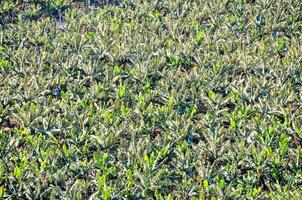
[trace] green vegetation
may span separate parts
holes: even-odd
[[[203,1],[191,0],[143,1],[135,0],[114,5],[106,4],[88,8],[71,1],[33,1],[26,3],[6,0],[0,4],[0,199],[213,199],[300,199],[302,195],[302,56],[302,4],[300,0],[215,0]],[[96,6],[96,1],[89,2]]]

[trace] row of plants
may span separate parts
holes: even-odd
[[[40,1],[5,1],[0,3],[1,18],[0,43],[0,198],[9,199],[211,199],[299,199],[301,195],[302,119],[301,99],[302,81],[302,35],[301,4],[299,0],[265,1],[197,1],[191,0],[143,1],[136,0],[118,5],[107,5],[96,8],[77,6],[79,2],[63,1],[49,1],[45,4]]]

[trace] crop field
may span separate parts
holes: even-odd
[[[161,200],[188,199],[198,200],[239,199],[302,199],[302,0],[144,0],[105,1],[37,0],[25,1],[5,0],[0,3],[0,199],[151,199]]]

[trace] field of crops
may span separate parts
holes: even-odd
[[[160,200],[187,199],[302,199],[302,9],[302,2],[297,0],[135,0],[111,3],[92,1],[87,3],[64,0],[51,0],[13,1],[5,0],[0,3],[0,199],[156,199]]]

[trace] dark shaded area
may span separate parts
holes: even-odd
[[[61,14],[64,13],[66,9],[71,8],[81,8],[85,9],[88,8],[99,8],[108,5],[117,6],[126,5],[125,1],[119,0],[94,0],[74,1],[70,3],[66,4],[64,3],[60,4],[56,4],[52,1],[35,0],[35,1],[24,2],[24,1],[17,2],[11,1],[0,1],[0,24],[1,28],[3,28],[10,23],[15,23],[18,19],[18,15],[22,14],[21,15],[23,20],[37,20],[44,16],[48,16],[54,18],[59,19]],[[126,4],[130,6],[135,6],[131,3]],[[31,10],[31,8],[35,8],[38,10]]]

